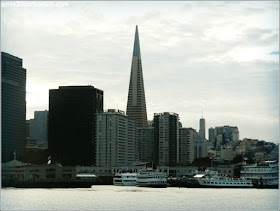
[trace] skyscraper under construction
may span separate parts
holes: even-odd
[[[140,49],[140,45],[138,31],[138,26],[136,26],[134,45],[132,61],[130,79],[128,97],[127,106],[127,110],[126,112],[129,117],[133,118],[136,122],[136,127],[139,128],[146,128],[148,125],[147,120],[146,103],[145,98],[144,83],[143,79],[142,66]]]

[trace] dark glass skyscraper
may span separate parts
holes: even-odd
[[[25,145],[25,137],[26,115],[26,70],[22,66],[22,59],[11,55],[7,53],[1,52],[1,56],[2,62],[1,61],[2,92],[2,96],[1,100],[2,110],[2,117],[1,121],[2,129],[2,162],[6,162],[12,160],[15,152],[17,160],[21,160],[24,155]]]
[[[59,89],[49,90],[49,121],[48,138],[49,150],[52,156],[52,161],[59,162],[65,165],[96,165],[96,137],[95,139],[96,132],[96,113],[103,112],[103,91],[95,88],[92,86],[60,86]]]
[[[140,49],[140,45],[138,31],[138,26],[136,26],[133,54],[131,69],[129,88],[127,106],[127,115],[132,118],[136,121],[136,127],[139,128],[146,128],[148,125],[147,120],[146,103],[145,98],[144,83],[143,79],[142,66]]]

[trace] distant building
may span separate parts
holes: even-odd
[[[181,165],[185,165],[193,162],[194,158],[194,129],[190,128],[179,128],[179,162]]]
[[[135,36],[132,61],[130,79],[128,97],[126,114],[130,117],[134,119],[135,119],[137,128],[143,128],[148,126],[147,119],[146,103],[145,98],[144,82],[143,79],[142,65],[140,49],[140,45],[138,31],[138,26],[136,26]]]
[[[208,149],[207,140],[205,138],[201,138],[198,132],[194,131],[194,158],[201,158],[206,157],[208,156],[207,147]]]
[[[200,121],[199,136],[204,139],[205,139],[205,119],[203,118],[201,118]]]
[[[216,136],[216,150],[221,150],[223,141],[223,134],[220,134]]]
[[[234,151],[233,150],[231,147],[223,147],[221,150],[221,157],[223,160],[232,161],[235,156],[236,156],[236,152]]]
[[[35,111],[34,114],[34,119],[30,119],[30,133],[29,137],[32,139],[37,141],[37,143],[44,143],[46,144],[48,140],[47,133],[48,135],[48,111],[46,110],[44,111]]]
[[[96,132],[97,130],[96,139],[96,166],[101,167],[112,167],[117,166],[128,165],[133,163],[137,160],[136,143],[136,130],[135,121],[131,118],[126,115],[123,111],[112,109],[110,109],[106,112],[97,114],[97,121]]]
[[[147,128],[137,128],[137,134],[136,139],[138,150],[139,160],[143,162],[152,162],[153,150],[152,152],[153,146],[154,134],[153,127],[149,127]]]
[[[165,113],[155,113],[154,116],[154,134],[153,155],[154,159],[153,160],[155,164],[166,165],[176,165],[179,161],[179,115],[175,113],[163,112]]]
[[[49,119],[48,140],[48,144],[52,159],[65,165],[95,165],[96,151],[96,113],[103,112],[103,91],[93,87],[94,86],[60,86],[59,89],[53,89],[49,91]]]
[[[215,128],[211,128],[213,127],[209,128],[208,133],[209,137],[209,141],[213,144],[215,143],[215,136],[216,138]]]
[[[25,134],[26,138],[30,137],[30,120],[26,120]]]
[[[1,81],[2,87],[1,108],[2,122],[1,120],[2,140],[2,162],[7,162],[13,159],[15,152],[17,160],[22,160],[25,152],[26,122],[26,70],[22,66],[22,59],[14,56],[7,53],[1,52],[1,60],[2,58],[1,67]]]
[[[152,127],[153,125],[153,120],[148,120],[148,127]]]
[[[233,142],[237,143],[239,140],[239,132],[237,127],[235,126],[229,126],[225,125],[227,126],[223,126],[212,128],[209,129],[209,141],[213,143],[216,147],[217,145],[219,149],[221,145],[222,146],[223,146]]]

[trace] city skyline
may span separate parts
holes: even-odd
[[[237,126],[240,132],[240,138],[254,138],[279,143],[279,114],[278,109],[279,89],[279,2],[273,2],[108,2],[68,2],[64,7],[2,7],[2,24],[1,42],[3,51],[23,59],[23,65],[27,70],[27,119],[33,118],[34,111],[49,109],[48,96],[49,89],[56,89],[60,86],[83,85],[91,85],[104,90],[104,109],[115,109],[126,110],[127,97],[135,28],[138,24],[141,43],[141,52],[147,108],[148,120],[152,120],[154,113],[174,112],[179,114],[183,127],[192,127],[198,131],[202,108],[206,124],[206,138],[208,138],[208,128],[226,125]]]

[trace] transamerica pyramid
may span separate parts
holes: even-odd
[[[145,98],[144,83],[143,79],[142,66],[140,48],[139,38],[138,31],[138,27],[136,24],[136,27],[134,45],[132,61],[130,77],[127,106],[127,110],[126,112],[129,117],[133,118],[136,122],[136,127],[139,128],[144,128],[148,126],[147,120],[146,103]]]

